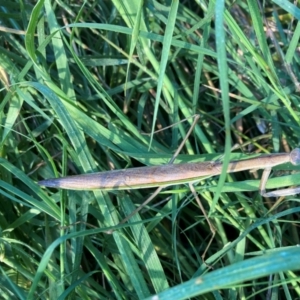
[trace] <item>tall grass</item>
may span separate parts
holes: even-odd
[[[195,114],[200,114],[200,120],[175,163],[194,161],[239,159],[251,154],[288,152],[299,144],[299,59],[300,9],[285,0],[263,3],[252,1],[229,2],[219,1],[167,1],[163,2],[130,0],[96,1],[45,1],[3,2],[1,8],[0,78],[2,87],[0,109],[1,114],[0,183],[1,268],[0,286],[2,299],[143,299],[158,294],[159,299],[251,299],[295,299],[300,296],[299,277],[300,259],[298,224],[299,212],[297,195],[278,199],[264,199],[258,192],[261,171],[244,172],[199,180],[195,187],[217,233],[203,260],[201,256],[207,247],[211,234],[209,226],[187,185],[177,185],[166,188],[141,212],[124,224],[117,224],[153,193],[153,189],[102,191],[63,191],[39,187],[37,181],[46,178],[147,165],[160,165],[168,162],[186,134]],[[298,184],[300,177],[295,171],[299,168],[286,165],[276,169],[267,186],[272,189]],[[288,174],[280,173],[277,169],[293,171]]]

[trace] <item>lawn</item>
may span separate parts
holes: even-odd
[[[262,197],[258,191],[263,167],[227,175],[226,168],[227,162],[272,153],[289,152],[300,144],[300,79],[299,34],[300,9],[294,3],[285,0],[265,1],[155,1],[121,0],[103,1],[16,1],[4,1],[1,5],[0,86],[0,138],[0,219],[1,299],[296,299],[300,297],[299,198],[297,194],[275,198]],[[140,211],[124,221],[136,209],[156,191],[152,186],[119,189],[118,181],[112,190],[98,189],[88,191],[88,185],[76,190],[42,187],[38,182],[46,179],[80,174],[168,164],[182,143],[182,148],[173,163],[205,162],[223,162],[225,166],[218,176],[199,177],[192,184],[173,182],[156,193],[153,200],[141,207]],[[267,185],[268,191],[296,186],[300,181],[299,167],[287,163],[274,168]]]

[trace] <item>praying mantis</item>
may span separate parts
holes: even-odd
[[[41,186],[56,188],[74,190],[93,190],[97,189],[106,190],[115,190],[134,189],[167,186],[174,185],[180,183],[189,183],[197,181],[202,177],[207,176],[220,175],[223,168],[223,163],[218,161],[199,162],[193,163],[173,164],[176,157],[183,147],[187,139],[191,133],[200,116],[196,114],[193,123],[184,139],[168,164],[159,166],[150,166],[127,169],[107,171],[80,175],[69,176],[60,178],[46,179],[38,182]],[[274,197],[292,195],[300,192],[300,187],[296,188],[281,189],[276,191],[266,192],[266,183],[272,168],[285,163],[290,163],[297,166],[300,165],[300,148],[296,148],[289,153],[280,153],[270,154],[242,160],[236,160],[229,162],[226,172],[231,173],[248,170],[259,169],[264,169],[259,188],[260,194],[265,197]]]
[[[57,178],[43,180],[39,182],[40,185],[48,187],[75,190],[93,190],[97,189],[106,190],[132,189],[174,185],[179,183],[183,183],[196,181],[205,176],[221,175],[223,165],[222,162],[210,161],[208,162],[202,162],[178,164],[170,164],[159,166],[141,167],[128,169],[116,170]],[[280,153],[265,155],[248,159],[231,161],[228,166],[227,171],[229,173],[255,169],[264,169],[260,185],[260,192],[263,197],[273,197],[290,195],[300,192],[300,188],[291,188],[268,192],[265,191],[266,183],[272,167],[290,162],[294,165],[300,165],[300,148],[296,148],[289,153]]]

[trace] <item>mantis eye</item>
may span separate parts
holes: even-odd
[[[290,154],[290,162],[294,165],[300,165],[300,148],[295,148]]]

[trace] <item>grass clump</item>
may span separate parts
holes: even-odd
[[[299,59],[298,50],[300,10],[289,1],[274,1],[263,6],[253,1],[232,3],[193,1],[119,1],[51,2],[47,0],[35,2],[8,2],[2,5],[2,43],[0,47],[1,113],[0,182],[1,212],[0,216],[1,238],[1,289],[4,299],[143,299],[158,294],[159,299],[185,299],[195,297],[199,299],[241,299],[274,297],[292,299],[299,297],[299,237],[297,229],[299,212],[297,195],[274,200],[262,198],[258,192],[260,172],[249,172],[199,179],[195,188],[218,233],[208,249],[204,262],[201,257],[209,241],[210,229],[188,186],[174,185],[163,190],[147,208],[122,225],[118,223],[152,194],[152,189],[101,191],[64,191],[39,187],[37,181],[52,177],[167,163],[187,132],[195,114],[200,114],[200,120],[175,163],[223,159],[225,164],[232,159],[240,159],[251,153],[289,152],[299,144]],[[277,188],[296,184],[300,177],[293,172],[288,175],[277,172],[266,187]],[[285,165],[279,168],[295,172],[298,168]],[[154,131],[176,124],[160,132]]]

